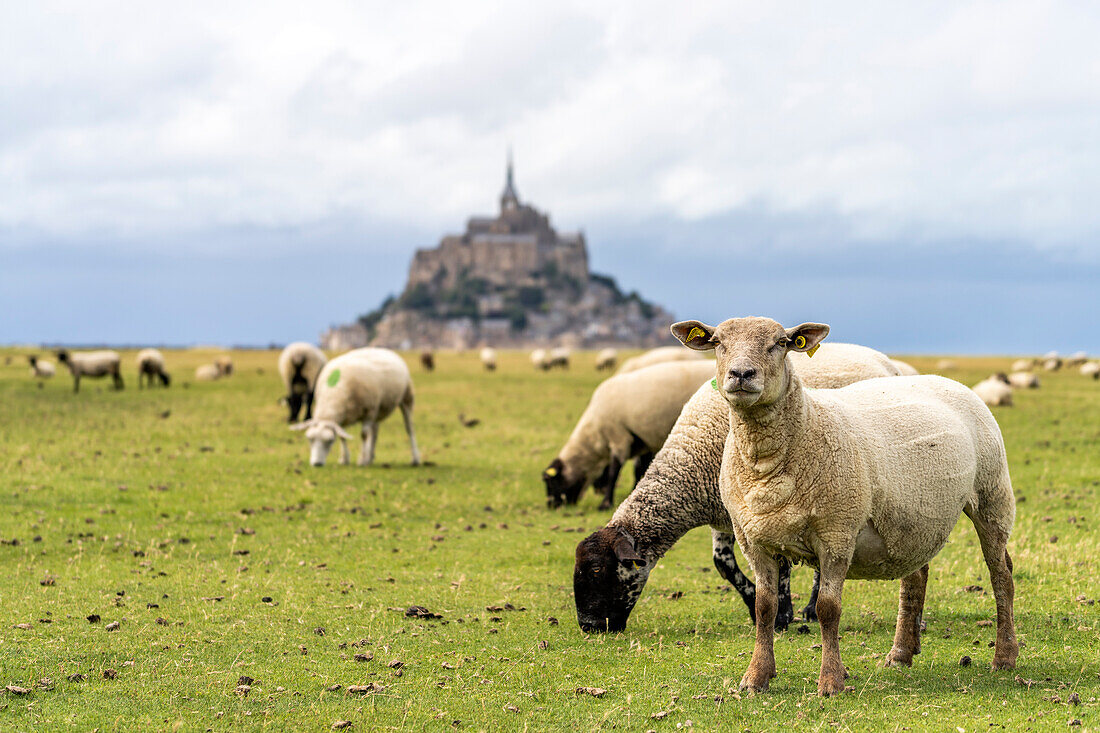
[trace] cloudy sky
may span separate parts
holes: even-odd
[[[1100,54],[1100,5],[1050,2],[784,3],[601,3],[574,3],[264,3],[260,11],[235,3],[5,3],[0,10],[0,304],[0,342],[263,343],[315,338],[328,324],[350,320],[402,287],[412,251],[462,227],[467,215],[494,211],[508,146],[514,148],[520,196],[551,213],[559,229],[586,231],[593,266],[684,316],[714,320],[746,314],[831,322],[836,337],[899,352],[1006,352],[1100,350]]]

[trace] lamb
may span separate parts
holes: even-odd
[[[480,360],[484,368],[488,371],[495,371],[497,367],[497,355],[496,350],[490,347],[485,347],[481,349],[479,354]]]
[[[1100,379],[1100,363],[1096,362],[1087,362],[1081,366],[1079,371],[1082,376],[1090,376],[1094,379]]]
[[[1002,435],[988,407],[966,386],[939,376],[900,377],[866,381],[836,390],[806,390],[790,366],[788,351],[812,352],[830,332],[826,324],[806,323],[789,330],[767,318],[729,319],[715,328],[694,320],[672,325],[673,334],[690,348],[717,351],[716,380],[730,410],[730,424],[719,481],[722,498],[733,522],[737,539],[756,576],[756,643],[740,688],[763,692],[776,672],[773,644],[779,566],[775,554],[816,565],[822,578],[816,608],[821,627],[823,648],[818,693],[824,697],[844,691],[845,671],[840,655],[838,633],[845,578],[902,579],[895,639],[885,664],[910,666],[920,647],[920,628],[929,562],[942,549],[962,512],[974,523],[990,577],[998,616],[992,670],[1014,669],[1019,649],[1014,629],[1012,562],[1006,547],[1015,520],[1015,503]]]
[[[351,437],[344,426],[362,421],[361,436],[363,442],[358,465],[367,467],[372,463],[380,423],[396,409],[400,408],[410,443],[413,466],[419,465],[420,459],[412,418],[414,391],[410,373],[403,359],[394,352],[387,349],[367,347],[350,351],[329,361],[322,370],[317,381],[316,407],[312,419],[291,426],[291,430],[303,430],[311,445],[310,464],[316,467],[322,467],[335,440],[340,439],[342,448],[341,465],[347,465],[350,460],[347,442]]]
[[[728,407],[709,380],[689,400],[660,451],[633,492],[619,506],[609,523],[577,546],[574,585],[578,622],[585,632],[622,631],[653,567],[684,534],[700,525],[712,526],[713,561],[720,574],[737,589],[755,624],[755,586],[736,565],[734,528],[718,491],[719,470],[729,427]],[[884,354],[866,347],[849,344],[823,344],[812,360],[803,354],[791,355],[791,366],[808,385],[818,388],[838,388],[861,380],[898,375],[897,369]],[[794,618],[789,588],[789,567],[780,573],[780,605],[775,627],[784,629]],[[807,620],[816,619],[813,596],[803,613]]]
[[[68,367],[73,377],[74,383],[74,393],[78,393],[81,376],[96,378],[110,375],[113,381],[113,385],[116,390],[122,390],[124,386],[120,371],[120,356],[116,351],[107,350],[72,353],[66,349],[62,349],[57,352],[57,360]]]
[[[292,423],[296,422],[304,404],[305,407],[305,420],[311,419],[317,378],[327,359],[323,352],[311,344],[304,342],[295,342],[285,346],[278,359],[278,370],[287,391],[286,400],[289,410],[288,422]]]
[[[40,359],[35,355],[29,355],[28,360],[32,376],[41,379],[46,379],[51,378],[55,375],[56,369],[54,364],[47,360]]]
[[[898,370],[898,374],[904,376],[916,376],[920,374],[919,371],[906,362],[895,359],[890,359],[890,360]]]
[[[222,373],[218,366],[214,364],[204,364],[196,368],[195,377],[198,381],[214,381],[220,379],[222,375]]]
[[[548,356],[547,369],[558,367],[562,369],[568,369],[570,360],[571,353],[570,349],[564,347],[560,347],[551,350]]]
[[[1028,372],[1035,368],[1038,364],[1036,360],[1031,358],[1022,358],[1013,361],[1010,372]]]
[[[625,360],[615,374],[624,374],[659,363],[674,361],[685,361],[698,360],[702,358],[698,353],[678,346],[669,346],[652,349],[632,358]]]
[[[614,491],[622,466],[631,458],[635,459],[635,486],[641,478],[653,457],[663,444],[686,402],[714,370],[709,360],[660,364],[623,375],[612,376],[597,387],[588,405],[564,446],[542,474],[546,489],[548,505],[552,508],[575,503],[589,483],[605,494],[599,508],[608,510],[613,504]]]
[[[137,352],[136,361],[138,370],[139,388],[143,388],[146,381],[151,388],[158,379],[164,387],[170,386],[170,376],[165,370],[165,362],[162,354],[158,349],[148,348]]]
[[[975,385],[972,389],[983,401],[987,406],[1013,406],[1013,391],[1008,377],[1003,373],[998,373]]]
[[[1022,389],[1035,388],[1039,388],[1040,384],[1038,377],[1030,372],[1012,372],[1008,377],[1009,383],[1012,387]]]
[[[613,369],[617,361],[618,354],[616,349],[612,348],[604,348],[597,353],[595,360],[595,366],[597,371],[609,370]]]
[[[549,371],[549,357],[547,351],[541,347],[532,351],[530,355],[530,359],[533,366],[537,369],[544,371]]]

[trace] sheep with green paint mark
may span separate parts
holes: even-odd
[[[327,363],[317,378],[313,418],[290,427],[304,432],[311,445],[310,464],[317,467],[323,466],[336,439],[340,438],[342,450],[341,465],[350,463],[347,441],[353,437],[344,428],[361,421],[362,448],[358,465],[366,466],[372,463],[380,423],[396,409],[400,408],[410,443],[413,465],[419,465],[420,459],[412,419],[414,392],[410,373],[406,364],[395,352],[385,349],[368,347],[354,350],[337,357]]]

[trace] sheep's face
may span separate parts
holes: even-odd
[[[633,538],[620,527],[604,527],[591,535],[579,544],[576,550],[574,581],[575,600],[579,627],[587,633],[624,631],[629,616],[645,584],[651,567],[636,551]]]
[[[586,476],[573,477],[568,468],[560,458],[555,458],[542,475],[546,488],[548,508],[559,508],[563,504],[576,504],[587,482]]]
[[[324,466],[328,454],[337,438],[347,440],[351,437],[343,428],[333,421],[323,420],[311,420],[290,426],[290,430],[304,431],[307,439],[310,443],[310,464],[316,467]]]
[[[773,404],[785,394],[789,380],[790,368],[785,355],[792,351],[813,353],[830,330],[825,324],[806,323],[791,329],[785,329],[777,322],[767,318],[752,317],[726,320],[715,328],[698,321],[687,321],[674,324],[671,328],[673,335],[690,348],[701,351],[714,350],[716,357],[716,386],[734,409],[745,409]]]

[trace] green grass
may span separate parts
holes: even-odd
[[[931,568],[923,652],[908,671],[880,667],[892,640],[897,583],[851,582],[846,588],[840,647],[855,691],[827,701],[816,697],[818,627],[781,634],[775,644],[779,675],[766,695],[741,696],[736,689],[751,652],[752,632],[744,607],[711,567],[708,530],[691,532],[655,569],[625,634],[585,637],[575,625],[571,577],[575,544],[608,519],[590,493],[576,511],[546,511],[539,473],[561,445],[600,378],[585,355],[569,373],[535,374],[521,353],[504,354],[499,372],[484,374],[473,355],[440,354],[433,375],[413,367],[418,393],[416,422],[427,467],[412,468],[399,416],[384,422],[374,467],[308,467],[305,439],[287,430],[273,352],[236,353],[238,375],[218,383],[195,383],[190,374],[210,353],[168,352],[172,389],[139,392],[130,352],[124,355],[127,390],[116,394],[102,381],[86,380],[75,397],[66,372],[38,390],[18,350],[7,349],[14,361],[0,368],[0,603],[0,684],[31,688],[27,696],[0,691],[0,729],[328,729],[335,720],[351,720],[357,729],[677,729],[774,729],[794,723],[805,729],[1057,730],[1073,719],[1098,727],[1100,607],[1077,599],[1100,599],[1097,497],[1100,484],[1100,384],[1068,371],[1044,376],[1041,390],[1016,394],[1016,407],[996,409],[1006,440],[1020,510],[1011,546],[1016,568],[1016,615],[1022,648],[1017,672],[990,673],[993,603],[973,529],[964,520]],[[956,377],[971,385],[1008,359],[961,359]],[[401,611],[414,603],[442,615],[440,622],[409,619]],[[385,687],[376,694],[350,696],[345,687],[374,682]],[[811,574],[799,568],[794,590],[806,598]],[[235,692],[242,674],[255,679],[247,697]],[[577,687],[605,688],[603,698],[575,694]],[[482,420],[474,429],[459,425],[458,413]],[[917,359],[915,365],[929,370],[936,359]]]

